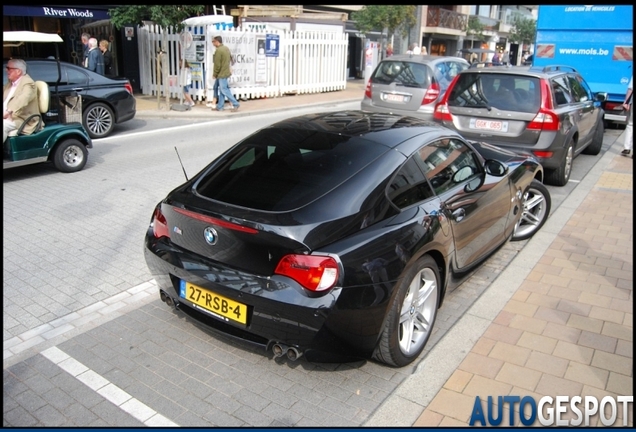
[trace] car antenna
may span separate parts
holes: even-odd
[[[174,147],[176,152],[181,166],[185,176],[187,182],[189,180],[183,164],[182,162],[176,146]]]

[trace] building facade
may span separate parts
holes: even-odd
[[[408,36],[404,37],[400,34],[388,35],[385,29],[376,29],[365,34],[360,33],[351,17],[351,13],[365,7],[361,5],[302,5],[303,14],[308,11],[344,15],[341,23],[349,38],[349,53],[347,63],[349,78],[362,78],[364,73],[365,51],[371,41],[381,48],[379,54],[380,59],[386,55],[384,48],[390,43],[394,53],[405,53],[411,43],[417,43],[433,55],[469,57],[461,50],[468,48],[482,48],[494,51],[510,51],[512,64],[519,64],[523,52],[534,48],[510,42],[509,37],[515,19],[519,17],[537,20],[538,6],[491,5],[418,5],[416,11],[416,25],[409,29]],[[60,34],[65,43],[59,54],[62,60],[77,64],[81,62],[82,46],[80,37],[82,32],[87,32],[99,39],[110,40],[117,73],[129,77],[135,88],[139,67],[134,32],[132,37],[122,29],[116,30],[110,23],[108,10],[120,5],[32,6],[14,5],[3,5],[3,30],[27,30],[56,33]],[[24,46],[17,50],[5,48],[3,56],[46,57],[51,54],[45,51],[51,47]],[[253,11],[264,6],[205,5],[205,14],[230,14],[234,7]],[[480,40],[466,33],[466,26],[471,16],[475,16],[484,27],[484,40]],[[260,17],[252,13],[248,22],[280,21],[281,16],[272,15]],[[239,27],[244,21],[237,15],[235,25]],[[484,54],[482,60],[488,60],[493,54]],[[290,17],[291,21],[302,22],[299,18]]]

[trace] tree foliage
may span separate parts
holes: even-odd
[[[530,44],[534,43],[536,31],[536,21],[533,19],[519,17],[514,20],[513,28],[512,26],[509,37],[510,42],[517,43]]]
[[[416,5],[398,5],[394,6],[386,5],[379,5],[377,6],[371,5],[365,6],[360,10],[352,12],[351,17],[359,31],[365,34],[373,30],[382,30],[387,27],[389,36],[393,35],[397,29],[400,29],[403,36],[407,36],[410,28],[416,24]]]
[[[182,23],[185,19],[203,14],[204,9],[204,5],[132,5],[130,6],[119,6],[113,9],[109,9],[111,21],[115,28],[119,30],[122,26],[133,24],[142,25],[144,20],[149,20],[165,28],[173,26],[177,31],[181,31],[184,27]]]
[[[488,38],[484,35],[485,25],[481,23],[481,22],[477,16],[470,16],[468,20],[467,25],[465,30],[468,36],[472,36],[476,39],[483,42]]]

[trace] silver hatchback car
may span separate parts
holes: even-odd
[[[446,57],[426,55],[394,55],[381,61],[372,74],[367,84],[364,97],[361,103],[361,109],[368,111],[412,116],[432,121],[435,105],[441,98],[449,85],[456,75],[463,70],[468,69],[470,65],[465,59],[458,57]]]

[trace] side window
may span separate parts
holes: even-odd
[[[373,75],[372,79],[374,83],[385,84],[398,83],[405,86],[427,88],[430,84],[431,78],[428,73],[429,69],[425,65],[418,63],[385,60],[380,63]]]
[[[461,63],[453,61],[449,62],[448,61],[449,71],[449,77],[451,80],[460,72],[468,68],[468,65]]]
[[[418,162],[412,156],[398,172],[393,179],[387,189],[388,197],[398,208],[402,209],[430,198],[434,195],[419,166]]]
[[[57,68],[51,67],[51,63],[27,63],[27,74],[35,81],[43,81],[47,83],[50,87],[54,86],[57,80],[58,74]]]
[[[576,75],[568,75],[568,80],[575,101],[585,102],[593,99],[591,93],[585,84],[581,77]]]
[[[65,71],[67,75],[67,84],[72,85],[88,85],[88,78],[87,74],[80,70],[74,68],[68,67],[63,67],[63,76]]]
[[[572,103],[573,99],[570,93],[567,81],[565,76],[560,76],[551,80],[551,85],[553,90],[554,102],[557,105],[564,105]]]
[[[460,140],[456,139],[442,139],[426,146],[419,150],[417,154],[417,159],[425,174],[434,189],[436,194],[441,194],[460,184],[479,175],[481,171],[472,150],[464,143]]]

